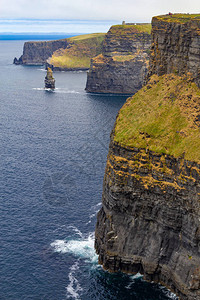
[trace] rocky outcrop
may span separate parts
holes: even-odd
[[[198,86],[200,86],[200,16],[198,15],[189,15],[175,14],[177,15],[165,16],[160,16],[152,18],[152,45],[150,59],[150,64],[149,77],[153,74],[162,75],[168,73],[184,74],[184,73],[188,72],[192,73]]]
[[[142,25],[120,25],[112,26],[106,35],[103,44],[103,49],[102,54],[92,59],[90,69],[87,75],[86,91],[97,93],[122,93],[133,94],[141,88],[147,71],[148,63],[148,51],[150,47],[150,24]]]
[[[144,275],[144,279],[162,283],[176,293],[182,300],[188,299],[195,300],[200,299],[200,199],[200,168],[199,164],[165,155],[159,154],[143,149],[123,147],[114,141],[112,135],[108,156],[103,189],[102,207],[97,218],[95,246],[96,250],[99,255],[99,262],[106,269],[112,272],[120,271],[134,274],[138,272]]]
[[[15,58],[13,62],[14,64],[33,65],[43,65],[50,56],[52,56],[53,52],[61,48],[67,48],[69,45],[68,39],[63,39],[61,40],[50,41],[30,42],[26,42],[24,43],[23,54],[19,59]]]
[[[55,89],[55,79],[53,77],[53,73],[51,69],[51,68],[48,67],[47,72],[45,79],[45,88],[47,89],[51,89],[51,90]]]

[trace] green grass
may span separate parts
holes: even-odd
[[[64,69],[79,68],[89,68],[90,66],[90,60],[97,55],[99,55],[102,51],[102,44],[105,34],[103,33],[93,33],[95,34],[90,34],[77,36],[69,38],[68,40],[71,44],[71,47],[66,49],[60,49],[53,53],[53,54],[49,62],[51,64],[55,67],[64,68]]]
[[[151,24],[142,24],[140,25],[114,25],[110,28],[109,32],[116,35],[121,35],[129,33],[146,33],[150,34],[151,32]]]
[[[165,15],[157,16],[153,18],[154,20],[154,18],[158,20],[162,20],[168,22],[169,22],[186,23],[192,20],[195,20],[200,21],[200,14],[185,14],[177,13],[179,14]]]
[[[81,41],[93,38],[98,38],[102,41],[105,35],[105,33],[93,33],[91,34],[87,34],[76,36],[69,38],[69,40],[74,41]]]
[[[186,78],[182,78],[175,75],[166,75],[159,78],[154,74],[149,83],[131,98],[130,97],[120,111],[117,120],[115,130],[115,141],[125,146],[141,148],[145,148],[158,153],[163,153],[177,157],[184,155],[186,159],[193,161],[200,162],[200,123],[198,120],[200,116],[200,90],[193,82]]]
[[[134,25],[134,26],[139,32],[143,32],[146,33],[151,34],[151,30],[152,28],[151,24],[143,24],[139,25]]]

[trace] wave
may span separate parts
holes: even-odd
[[[31,88],[34,90],[45,90],[45,88]]]
[[[94,233],[89,233],[89,234],[86,238],[82,237],[81,239],[73,239],[68,241],[64,240],[55,240],[55,241],[51,243],[51,246],[54,250],[54,252],[61,253],[67,253],[72,254],[76,257],[84,259],[92,263],[97,263],[98,259],[98,257],[96,253],[95,254],[94,243]]]
[[[81,231],[76,227],[72,225],[71,225],[66,228],[72,229],[75,233],[76,234],[80,236],[81,237],[83,237],[83,235]]]
[[[38,68],[40,69],[36,69],[43,72],[47,72],[48,71],[44,68]]]
[[[72,90],[58,89],[56,89],[55,92],[60,93],[73,94],[80,94],[80,92]]]
[[[44,91],[48,91],[56,93],[72,94],[80,94],[80,92],[74,90],[70,90],[62,88],[55,88],[54,90],[46,88],[32,88],[33,90]]]
[[[70,271],[68,276],[69,280],[69,283],[67,287],[66,286],[67,294],[67,298],[71,298],[71,297],[77,300],[80,299],[79,291],[80,292],[84,289],[82,289],[80,284],[76,277],[75,278],[75,273],[78,271],[79,267],[79,261],[77,261],[71,266]]]
[[[89,217],[89,221],[85,223],[87,224],[86,225],[90,224],[91,223],[93,218],[96,217],[97,213],[98,212],[100,207],[102,204],[100,201],[99,203],[92,207],[91,207],[90,211],[91,209],[92,213]]]

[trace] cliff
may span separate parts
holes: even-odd
[[[61,48],[65,48],[69,46],[69,42],[67,38],[62,40],[49,41],[31,42],[26,42],[24,43],[23,54],[19,59],[15,58],[13,62],[14,64],[33,65],[41,65],[45,64],[46,60],[53,54],[53,52]]]
[[[14,64],[33,65],[40,65],[47,64],[47,67],[51,67],[52,70],[88,70],[90,65],[91,58],[101,53],[102,49],[102,43],[105,33],[93,33],[95,34],[82,35],[69,38],[61,40],[40,42],[25,42],[24,44],[23,55],[19,59],[15,58],[13,62]]]
[[[148,51],[150,47],[150,39],[151,24],[141,25],[120,25],[112,26],[106,35],[103,44],[103,49],[102,54],[92,59],[90,69],[87,75],[86,91],[96,93],[125,93],[132,94],[139,90],[142,86],[144,78],[146,74],[148,65]]]
[[[150,59],[150,65],[149,76],[153,74],[161,75],[172,72],[180,75],[186,72],[191,72],[198,86],[200,86],[200,39],[200,15],[178,14],[168,16],[160,16],[152,18],[152,45]]]
[[[140,273],[144,274],[144,280],[159,282],[172,290],[183,300],[195,300],[200,299],[200,151],[200,90],[196,84],[195,72],[183,74],[183,69],[179,76],[176,74],[152,75],[146,85],[131,98],[129,98],[118,114],[111,138],[104,179],[102,202],[102,208],[98,214],[95,235],[95,247],[99,257],[99,262],[106,269],[112,272]],[[176,40],[180,41],[179,33],[175,30],[177,25],[182,26],[187,23],[174,22],[170,19],[165,26],[174,30],[168,32],[168,40],[173,41],[176,34]],[[159,23],[157,17],[152,20],[157,22],[157,48],[161,49],[160,43],[163,44],[163,16]],[[156,73],[160,69],[153,66],[160,66],[159,61],[152,54],[150,64],[150,71]],[[155,34],[152,49],[153,54],[155,49]],[[162,72],[170,73],[166,65]],[[179,58],[170,56],[172,62]],[[175,48],[170,46],[169,41],[168,49]],[[161,61],[162,54],[157,58]],[[183,60],[180,55],[179,61]],[[159,25],[161,27],[159,36]],[[193,35],[193,28],[190,33]],[[167,57],[167,47],[165,51]]]
[[[68,40],[70,46],[64,49],[63,48],[56,51],[53,54],[47,61],[47,65],[51,66],[52,70],[80,70],[78,69],[84,70],[88,70],[90,66],[90,59],[102,52],[102,44],[105,34],[103,33],[94,33],[92,34],[82,35],[70,38]]]

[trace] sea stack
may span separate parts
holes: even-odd
[[[53,73],[51,69],[51,68],[48,67],[47,72],[45,79],[45,88],[50,89],[55,89],[55,79],[53,77]]]

